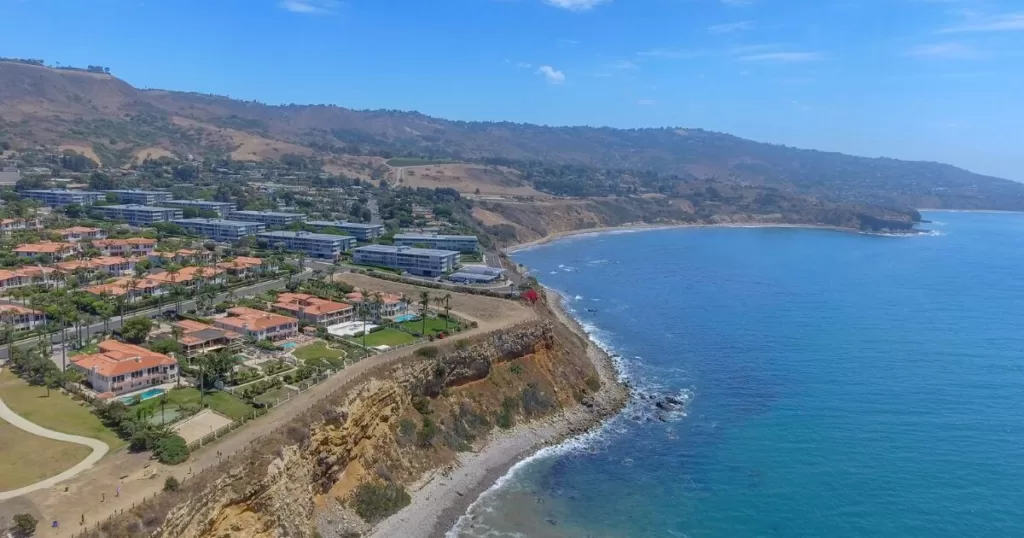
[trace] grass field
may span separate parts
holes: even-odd
[[[410,343],[417,339],[413,336],[393,328],[387,328],[367,335],[365,339],[365,344],[368,348],[382,345],[393,346],[397,346]],[[358,337],[351,337],[351,341],[361,345],[364,339],[360,336]]]
[[[332,349],[328,347],[326,342],[321,341],[310,345],[299,348],[293,351],[293,355],[298,359],[312,365],[318,365],[325,362],[335,369],[340,369],[344,367],[344,362],[346,355],[345,351],[338,349]]]
[[[0,419],[0,491],[6,491],[26,486],[55,475],[68,469],[87,457],[92,450],[87,446],[53,440],[28,433]]]
[[[207,392],[204,396],[204,403],[217,412],[236,420],[252,415],[255,409],[239,398],[227,392]],[[167,391],[167,407],[177,407],[181,405],[190,406],[198,406],[200,398],[199,390],[191,387]],[[160,398],[152,398],[132,407],[132,409],[143,409],[152,410],[155,415],[159,417],[160,409]]]
[[[421,166],[429,165],[446,164],[454,162],[450,160],[439,160],[416,158],[393,158],[386,161],[386,165],[394,167]]]
[[[440,332],[446,332],[445,320],[437,318],[426,318],[426,335],[436,334]],[[418,333],[423,333],[424,322],[421,320],[404,322],[399,324],[406,329]],[[457,326],[457,322],[449,321],[447,330],[450,331]]]
[[[97,416],[92,413],[86,405],[56,391],[50,391],[50,397],[46,396],[47,390],[43,387],[32,386],[6,369],[0,372],[0,396],[9,408],[20,416],[45,428],[64,433],[97,439],[105,443],[113,450],[120,448],[126,444],[114,432],[105,427]]]
[[[276,404],[279,400],[283,400],[296,392],[285,387],[281,387],[269,391],[255,398],[256,401],[271,404]]]

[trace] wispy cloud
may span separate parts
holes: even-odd
[[[294,13],[314,15],[328,15],[336,13],[341,6],[341,2],[337,0],[281,0],[278,5],[284,9]]]
[[[907,56],[946,59],[976,59],[982,56],[981,52],[969,45],[959,42],[944,42],[942,43],[937,43],[917,45],[906,52]]]
[[[526,62],[517,62],[515,66],[519,69],[529,69],[533,67],[534,66],[530,63]]]
[[[772,63],[804,63],[820,61],[826,57],[824,53],[815,51],[811,52],[803,51],[781,51],[779,52],[770,52],[744,55],[736,58],[738,61]]]
[[[638,105],[643,106],[652,106],[656,104],[656,101],[652,99],[644,98],[646,99],[639,99],[637,102]]]
[[[755,3],[755,0],[720,0],[721,3],[727,6],[734,7],[742,7],[751,5]]]
[[[1024,31],[1024,12],[1009,13],[994,15],[987,15],[983,16],[968,12],[969,13],[963,13],[965,20],[959,24],[941,29],[940,33],[992,32]]]
[[[557,42],[559,45],[564,46],[574,47],[580,44],[580,41],[573,39],[564,38],[560,38]]]
[[[738,22],[728,23],[713,25],[708,28],[708,33],[713,34],[723,34],[749,30],[754,27],[754,21],[740,21]]]
[[[629,60],[619,60],[608,64],[608,68],[619,70],[635,70],[641,67],[634,62]]]
[[[551,84],[563,84],[566,80],[566,76],[563,72],[548,65],[541,65],[536,72],[544,76],[547,82]]]
[[[567,10],[580,12],[589,10],[601,4],[609,2],[612,0],[546,0],[549,5]]]

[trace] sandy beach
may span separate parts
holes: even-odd
[[[591,430],[619,412],[628,400],[628,390],[618,381],[618,373],[611,358],[589,339],[577,322],[567,315],[561,306],[559,294],[549,290],[548,296],[552,310],[558,319],[588,342],[588,356],[601,377],[602,389],[595,397],[593,407],[578,406],[547,419],[519,425],[510,430],[492,435],[480,451],[462,454],[456,464],[449,468],[436,470],[409,489],[412,499],[410,505],[377,525],[370,537],[377,538],[400,536],[407,538],[426,538],[443,537],[466,512],[470,505],[511,469],[514,465],[545,447],[555,445]]]

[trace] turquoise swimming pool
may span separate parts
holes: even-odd
[[[140,402],[145,401],[152,398],[158,397],[166,392],[166,390],[161,388],[151,388],[141,393],[136,395],[126,396],[119,398],[122,402],[128,402],[133,400],[137,395]]]
[[[287,350],[290,349],[297,347],[297,344],[293,342],[289,342],[282,344],[281,347]]]
[[[415,314],[403,314],[394,318],[396,322],[400,323],[405,322],[418,320],[419,316]]]

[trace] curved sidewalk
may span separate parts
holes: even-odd
[[[35,435],[55,440],[85,445],[92,448],[92,453],[83,460],[71,468],[55,476],[45,479],[34,484],[10,491],[0,492],[0,500],[14,498],[41,489],[49,488],[65,480],[69,479],[90,468],[108,452],[109,448],[106,444],[98,440],[84,437],[66,434],[46,429],[21,417],[8,408],[0,398],[0,418],[18,428]]]

